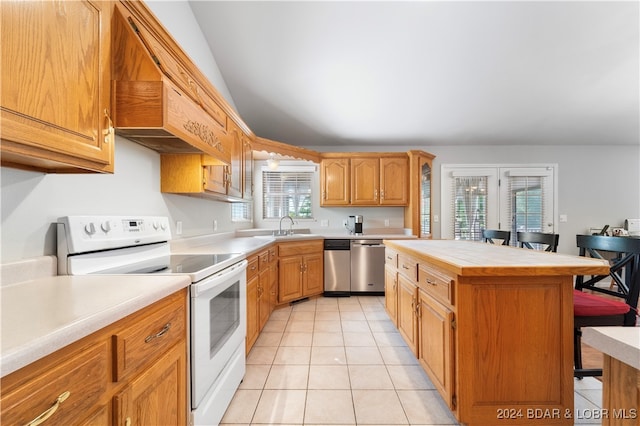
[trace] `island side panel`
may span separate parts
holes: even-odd
[[[572,276],[459,277],[457,292],[457,379],[459,420],[468,425],[573,424],[573,323]]]

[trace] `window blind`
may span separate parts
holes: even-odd
[[[231,203],[231,210],[232,222],[248,222],[252,221],[252,203]]]
[[[453,203],[450,211],[454,211],[453,232],[454,239],[459,240],[469,240],[480,241],[482,238],[482,229],[486,229],[487,211],[487,176],[454,176],[452,180],[453,185],[451,199]]]
[[[289,216],[295,219],[309,219],[313,218],[312,207],[311,203],[312,197],[312,182],[314,173],[301,168],[293,168],[290,171],[285,169],[273,171],[267,170],[262,170],[263,196],[263,219],[278,219],[284,216]]]

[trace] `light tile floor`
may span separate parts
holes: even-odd
[[[247,358],[247,368],[245,377],[222,421],[224,425],[457,425],[457,422],[391,322],[384,309],[384,298],[375,296],[359,296],[346,298],[317,298],[277,310],[273,313]],[[601,402],[601,383],[592,377],[575,382],[575,424],[599,425],[601,420],[596,419]]]

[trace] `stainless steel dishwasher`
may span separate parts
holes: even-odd
[[[324,242],[324,296],[350,296],[351,289],[350,278],[350,270],[351,266],[350,253],[350,239],[326,239]]]
[[[384,294],[384,276],[385,254],[385,248],[380,239],[376,240],[372,239],[360,239],[356,240],[351,240],[351,281],[351,293],[382,295]]]

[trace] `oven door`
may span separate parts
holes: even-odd
[[[220,272],[193,284],[191,290],[191,363],[192,409],[197,408],[205,395],[211,387],[239,347],[244,347],[246,332],[246,274],[247,260],[243,261],[229,267]]]

